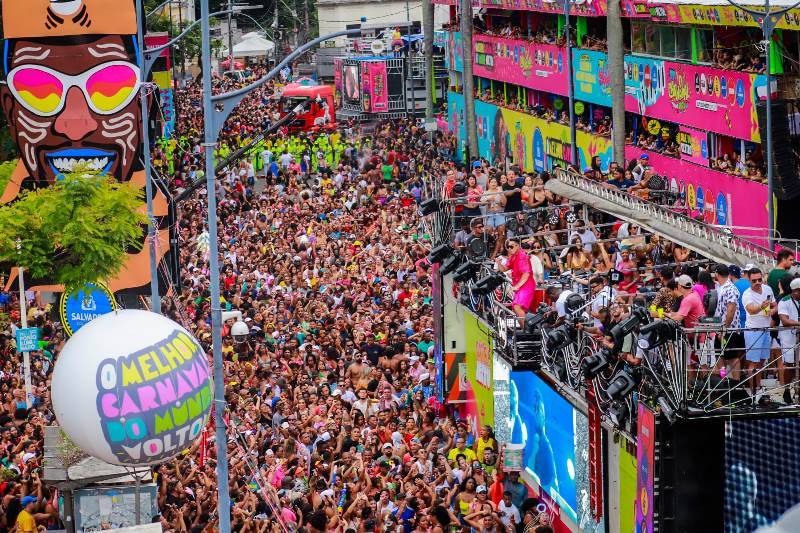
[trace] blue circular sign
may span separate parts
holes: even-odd
[[[70,336],[93,319],[116,310],[116,303],[112,293],[104,286],[100,284],[89,283],[82,287],[71,289],[61,294],[60,313],[63,326],[66,332]]]
[[[723,193],[719,192],[716,199],[716,219],[718,225],[727,225],[728,223],[727,218],[728,214],[727,203],[726,199]]]
[[[696,189],[696,202],[697,210],[702,211],[703,211],[705,205],[704,200],[704,193],[702,187],[698,186]]]
[[[744,107],[745,99],[745,94],[744,83],[742,79],[738,79],[736,85],[736,103],[740,108]]]
[[[543,172],[545,169],[545,154],[543,137],[539,128],[537,128],[534,133],[533,138],[533,159],[535,172]]]
[[[707,159],[708,159],[708,147],[707,140],[702,138],[700,146],[701,150],[701,154],[702,158]]]
[[[721,80],[721,97],[723,98],[727,98],[728,92],[727,80],[725,76],[722,76],[720,82]]]

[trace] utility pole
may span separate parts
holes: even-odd
[[[461,30],[463,46],[463,72],[464,80],[463,89],[465,104],[465,118],[467,138],[467,164],[471,164],[471,158],[479,157],[477,134],[477,126],[475,110],[474,93],[473,62],[474,57],[472,32],[473,26],[472,4],[471,0],[461,0]]]
[[[180,0],[179,9],[179,33],[183,31],[183,14],[184,4],[185,0]],[[185,52],[180,54],[181,60],[181,80],[185,79]]]
[[[568,84],[568,98],[569,112],[570,134],[570,154],[573,165],[580,171],[582,171],[577,151],[576,140],[576,128],[574,102],[574,83],[572,69],[572,54],[571,31],[571,20],[570,11],[573,0],[564,0],[565,32],[566,55],[567,71],[569,75]]]
[[[232,72],[234,69],[233,37],[232,30],[232,24],[233,12],[232,14],[233,5],[232,0],[228,0],[228,6],[227,8],[229,12],[228,15],[228,40],[229,62],[229,68],[228,70]]]
[[[425,69],[426,81],[425,85],[426,97],[426,118],[433,118],[434,114],[433,101],[433,93],[435,86],[433,55],[434,29],[434,8],[432,0],[423,0],[423,26]]]
[[[620,9],[620,0],[607,0],[607,18],[608,64],[611,85],[612,107],[612,134],[613,160],[623,167],[625,162],[625,139],[626,135],[625,104],[624,53],[623,32]]]

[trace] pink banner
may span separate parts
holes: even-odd
[[[335,106],[337,109],[341,107],[342,103],[342,69],[343,63],[342,58],[334,58],[334,80],[335,94],[334,96]]]
[[[708,167],[708,133],[685,126],[680,126],[677,136],[677,140],[682,159],[702,166]]]
[[[372,61],[364,64],[362,71],[363,81],[363,108],[365,113],[380,113],[388,111],[387,71],[385,61]]]
[[[482,35],[475,35],[474,40],[475,63],[473,67],[475,76],[507,82],[533,89],[561,95],[567,95],[569,84],[566,49],[553,45],[539,44],[524,40]]]
[[[692,216],[702,215],[704,221],[711,224],[734,227],[733,231],[758,243],[760,240],[752,237],[761,233],[751,228],[760,228],[765,235],[768,224],[767,197],[768,193],[766,185],[684,161],[662,155],[655,152],[642,150],[633,146],[626,146],[625,155],[628,160],[637,158],[643,153],[648,153],[650,165],[655,172],[668,178],[672,189],[683,193]]]
[[[764,90],[766,84],[765,77],[753,74],[678,63],[636,56],[627,56],[625,60],[625,75],[626,109],[648,117],[699,127],[720,134],[756,142],[760,141],[756,107],[756,93],[759,86]]]
[[[480,0],[472,2],[482,7],[508,9],[513,10],[522,10],[563,14],[563,3],[550,0]],[[570,2],[570,9],[571,14],[582,16],[602,16],[606,15],[606,0],[595,0],[583,2]]]

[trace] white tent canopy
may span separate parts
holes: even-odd
[[[233,47],[233,57],[250,57],[265,56],[271,53],[275,48],[275,43],[264,38],[256,33],[251,33],[246,35],[244,39]],[[225,57],[229,55],[227,49],[222,53]]]

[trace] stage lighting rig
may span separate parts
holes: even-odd
[[[611,362],[615,357],[611,350],[605,348],[595,353],[587,356],[582,360],[583,372],[584,376],[587,380],[595,377],[611,366]]]
[[[456,251],[451,255],[445,258],[441,263],[439,271],[442,276],[445,276],[455,271],[464,259],[463,253]]]
[[[441,200],[437,198],[431,198],[422,202],[421,201],[418,211],[420,217],[425,217],[438,212],[440,209]]]
[[[619,370],[614,376],[605,391],[612,400],[619,400],[623,399],[634,390],[638,382],[638,380],[626,370]]]
[[[473,293],[479,295],[485,295],[490,293],[507,281],[506,277],[499,273],[495,272],[491,272],[478,280],[473,287]]]
[[[454,281],[460,283],[464,283],[474,278],[477,273],[479,265],[468,261],[455,269],[453,277]]]
[[[427,259],[430,264],[440,263],[451,254],[453,250],[450,245],[446,244],[442,244],[433,248],[428,254]]]
[[[577,331],[574,325],[570,323],[565,323],[547,332],[546,345],[548,352],[553,353],[562,350],[571,344],[576,341]]]
[[[641,328],[638,340],[638,347],[645,351],[652,350],[675,339],[678,329],[678,324],[674,321],[670,319],[662,319],[653,322]]]

